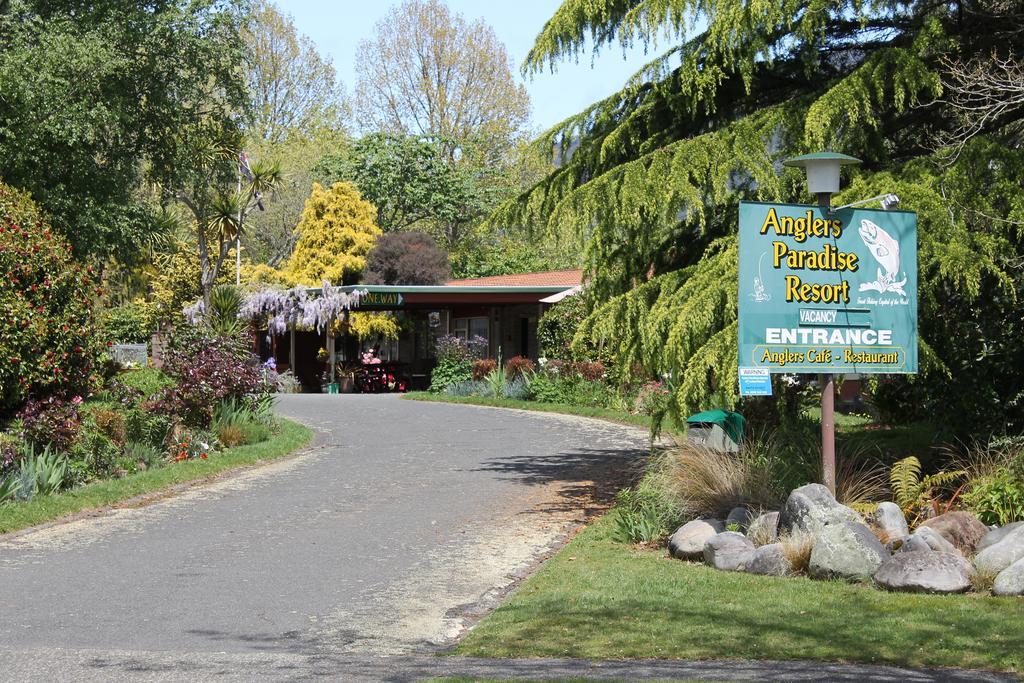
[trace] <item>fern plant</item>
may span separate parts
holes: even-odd
[[[933,474],[922,476],[920,460],[915,456],[909,456],[893,464],[890,473],[890,484],[897,503],[906,515],[911,527],[915,527],[922,520],[948,511],[958,496],[962,486],[944,503],[940,496],[941,489],[949,486],[966,475],[964,470],[939,471]]]

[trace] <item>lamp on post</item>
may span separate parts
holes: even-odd
[[[831,213],[831,196],[840,190],[840,173],[842,166],[860,164],[860,160],[847,155],[830,152],[821,152],[798,156],[784,161],[784,166],[803,168],[806,174],[808,191],[816,197],[822,214]],[[819,383],[821,387],[821,407],[822,469],[823,483],[834,495],[836,488],[835,435],[834,408],[835,386],[834,375],[830,373],[819,374]]]
[[[843,154],[831,152],[820,152],[795,157],[784,161],[783,166],[803,168],[806,174],[808,191],[817,197],[818,203],[823,212],[828,211],[830,207],[831,195],[838,192],[840,188],[840,171],[842,166],[861,164],[859,159]]]

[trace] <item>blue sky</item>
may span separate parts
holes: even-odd
[[[491,0],[448,0],[449,7],[471,19],[481,17],[493,27],[498,36],[505,44],[515,65],[515,77],[524,82],[531,97],[534,127],[540,131],[581,110],[591,103],[617,91],[624,81],[648,60],[641,49],[632,50],[625,57],[618,45],[603,50],[591,69],[590,55],[581,56],[580,63],[562,62],[555,74],[547,72],[523,80],[519,68],[536,35],[560,4],[560,0],[521,0],[510,2]],[[374,23],[384,16],[398,0],[277,0],[278,7],[293,17],[298,30],[311,38],[323,54],[330,56],[347,89],[351,91],[355,81],[354,61],[357,42],[372,34]]]

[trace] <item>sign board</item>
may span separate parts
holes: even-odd
[[[378,292],[368,291],[360,297],[359,307],[379,307],[383,308],[387,307],[396,308],[401,307],[404,302],[404,296],[399,292]]]
[[[769,370],[766,368],[745,368],[741,367],[739,370],[739,387],[741,396],[772,396],[772,389]]]
[[[917,261],[916,216],[913,212],[848,209],[825,215],[817,206],[741,202],[739,220],[739,362],[740,368],[764,368],[773,373],[861,373],[866,374],[915,373],[917,369]]]
[[[123,367],[128,368],[143,368],[147,366],[148,360],[148,349],[147,344],[116,344],[110,347],[111,356],[114,362]]]

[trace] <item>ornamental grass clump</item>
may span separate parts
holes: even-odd
[[[723,518],[735,507],[777,509],[784,497],[779,490],[772,462],[768,458],[760,457],[756,447],[744,446],[739,453],[719,452],[697,444],[683,443],[668,451],[667,457],[668,476],[676,496],[687,515],[693,517],[707,515]]]

